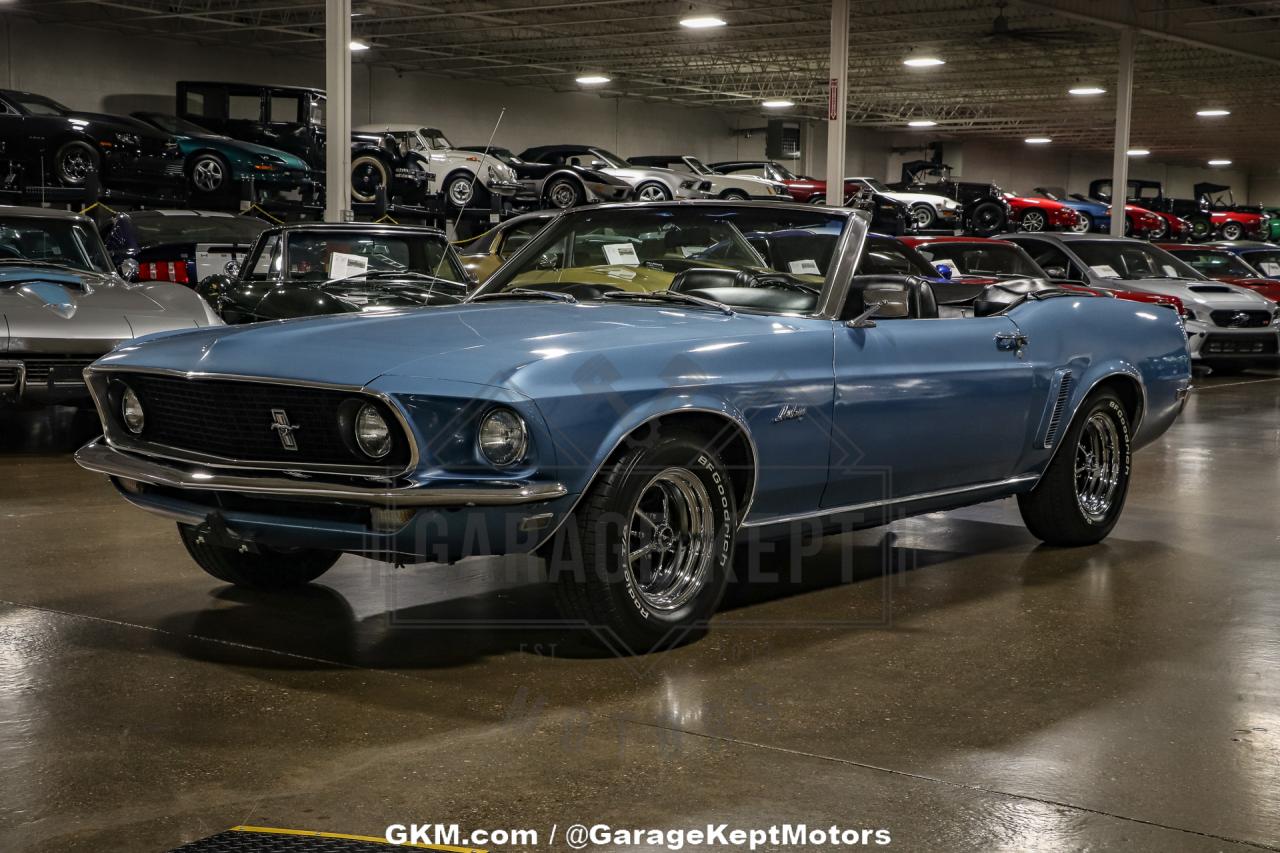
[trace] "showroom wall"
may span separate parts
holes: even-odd
[[[353,69],[354,123],[422,121],[442,128],[458,145],[485,143],[502,108],[508,108],[495,142],[518,150],[530,145],[578,141],[606,146],[625,156],[647,153],[693,153],[707,160],[764,157],[764,116],[606,97],[586,92],[553,92],[534,88],[459,81],[359,64]],[[97,39],[91,29],[39,27],[19,17],[0,14],[0,42],[7,54],[0,62],[0,86],[41,92],[79,109],[120,113],[141,109],[172,109],[173,83],[180,77],[323,86],[323,63],[266,57],[253,51],[193,45],[179,41],[110,35]],[[1064,186],[1071,192],[1086,192],[1090,180],[1110,173],[1110,157],[1093,154],[1066,155],[1055,149],[968,140],[947,144],[946,158],[966,180],[993,180],[1011,191],[1026,192],[1037,186]],[[889,132],[850,127],[845,173],[898,180],[901,161],[928,156],[923,147],[931,138],[918,133]],[[1188,196],[1196,181],[1213,180],[1232,185],[1238,201],[1280,202],[1280,176],[1258,176],[1252,183],[1244,170],[1187,168],[1134,159],[1132,176],[1160,180],[1171,195]],[[824,122],[805,123],[797,170],[815,174],[825,171],[826,130]]]

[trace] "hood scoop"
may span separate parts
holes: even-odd
[[[20,295],[57,315],[63,319],[69,320],[75,315],[78,306],[75,296],[63,285],[51,282],[33,282],[24,285],[17,290]]]
[[[1237,292],[1228,287],[1220,285],[1189,285],[1190,290],[1197,293],[1235,293]]]

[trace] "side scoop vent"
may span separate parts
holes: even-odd
[[[1050,391],[1050,407],[1046,412],[1039,442],[1040,446],[1045,449],[1052,448],[1061,428],[1073,386],[1073,374],[1071,370],[1061,369],[1055,372]]]

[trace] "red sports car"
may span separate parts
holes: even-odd
[[[1209,278],[1248,288],[1276,302],[1280,302],[1280,279],[1268,278],[1229,249],[1201,245],[1169,244],[1156,244],[1161,248],[1188,264],[1197,271]]]
[[[1060,202],[1045,198],[1020,197],[1006,192],[1003,196],[1013,210],[1013,217],[1020,230],[1031,232],[1039,232],[1056,230],[1067,231],[1075,229],[1080,220],[1075,210]]]

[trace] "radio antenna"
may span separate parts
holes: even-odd
[[[506,108],[502,107],[482,153],[481,166],[486,166],[492,144],[506,112]],[[457,228],[466,209],[465,206],[460,208],[453,224],[453,232],[455,239],[457,234]],[[468,196],[474,199],[474,187],[479,175],[478,170],[472,176],[470,187],[472,192]],[[437,276],[446,259],[447,255],[443,253],[435,271]]]

